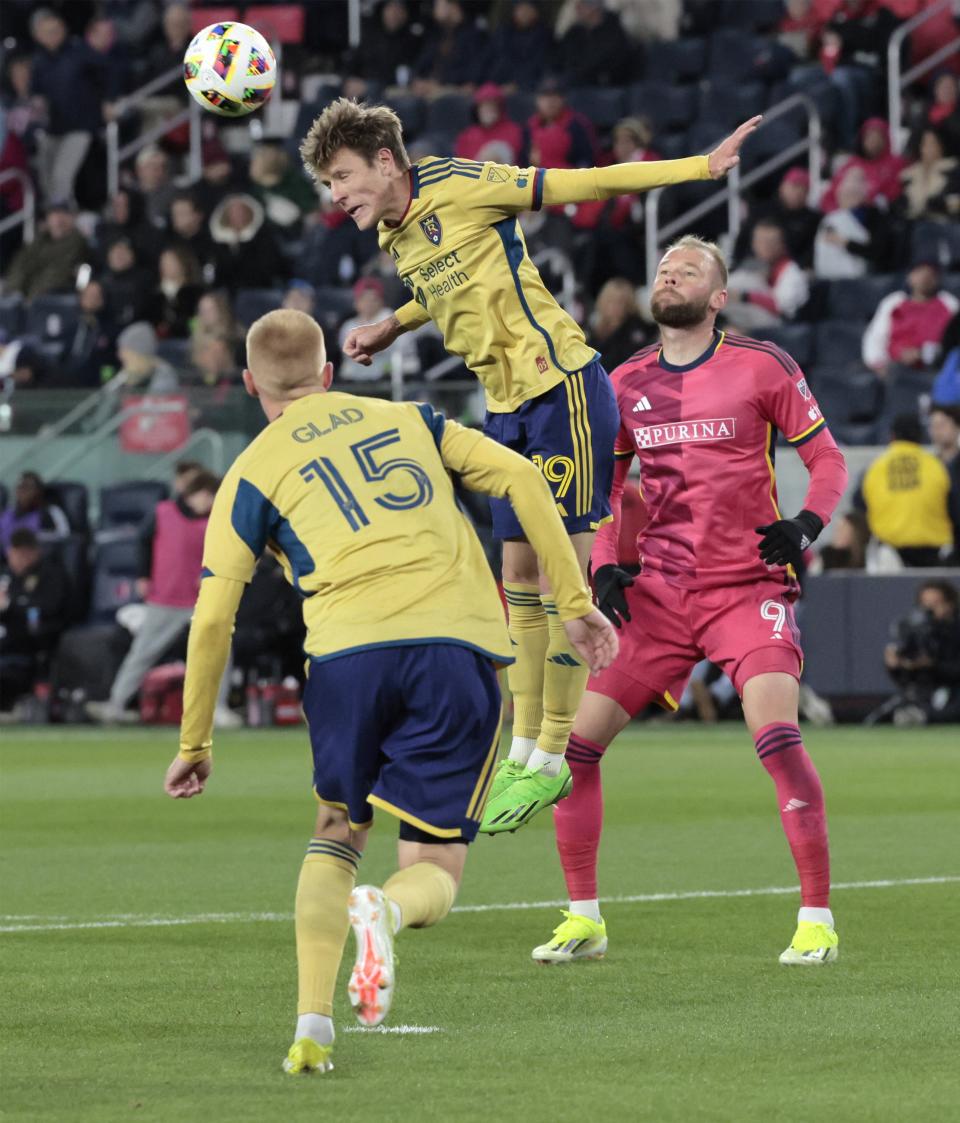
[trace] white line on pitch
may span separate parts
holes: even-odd
[[[211,923],[288,922],[293,920],[292,914],[272,912],[211,912],[178,917],[147,916],[140,914],[117,914],[98,920],[78,921],[62,921],[37,924],[0,924],[0,933],[34,932],[72,930],[171,927]],[[649,903],[705,899],[724,899],[795,894],[798,890],[797,886],[780,887],[773,886],[749,889],[729,890],[706,890],[613,896],[601,898],[602,903],[617,904]],[[928,877],[833,883],[832,890],[859,890],[945,884],[960,882],[960,874]],[[457,906],[452,911],[458,913],[529,910],[563,907],[567,904],[566,900],[499,903]],[[18,917],[0,915],[0,921],[12,921]]]
[[[379,1025],[375,1027],[347,1026],[343,1032],[369,1034],[373,1033],[388,1034],[397,1034],[418,1035],[438,1033],[443,1032],[442,1027],[432,1026],[406,1025],[390,1026]]]

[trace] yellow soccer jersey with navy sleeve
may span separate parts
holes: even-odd
[[[589,169],[520,168],[488,162],[426,156],[410,168],[410,196],[406,212],[397,223],[380,222],[378,229],[380,247],[392,255],[400,277],[414,299],[396,312],[403,327],[410,330],[432,319],[441,331],[446,349],[460,356],[485,387],[488,411],[505,413],[542,394],[597,358],[578,323],[560,306],[544,284],[528,253],[517,215],[546,204],[606,197],[669,183],[709,177],[706,157]]]

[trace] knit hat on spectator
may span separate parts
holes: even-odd
[[[157,337],[153,328],[149,323],[141,321],[130,324],[119,336],[117,340],[117,350],[127,350],[143,356],[155,356],[157,352]]]
[[[782,184],[802,183],[806,187],[810,187],[810,176],[808,171],[799,167],[792,167],[783,175]]]
[[[385,293],[384,283],[379,279],[371,276],[366,277],[361,277],[354,285],[352,291],[354,298],[358,297],[363,293],[367,291],[375,291],[382,300]]]

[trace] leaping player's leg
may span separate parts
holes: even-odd
[[[781,821],[799,875],[801,898],[797,929],[791,944],[779,957],[784,965],[822,965],[838,959],[838,938],[829,904],[830,866],[828,834],[823,791],[818,773],[804,746],[798,723],[799,680],[784,672],[762,672],[746,679],[741,689],[745,718],[755,742],[758,758],[774,781]]]

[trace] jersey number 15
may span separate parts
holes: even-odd
[[[398,429],[390,429],[352,444],[350,449],[366,482],[373,484],[385,481],[390,474],[399,471],[407,473],[414,489],[410,494],[396,494],[391,490],[374,497],[374,502],[385,509],[395,511],[411,509],[429,504],[433,497],[433,486],[424,468],[413,459],[396,456],[379,457],[383,450],[401,440]],[[371,522],[359,500],[331,459],[326,456],[309,461],[299,472],[306,482],[317,480],[323,483],[350,527],[355,533]]]

